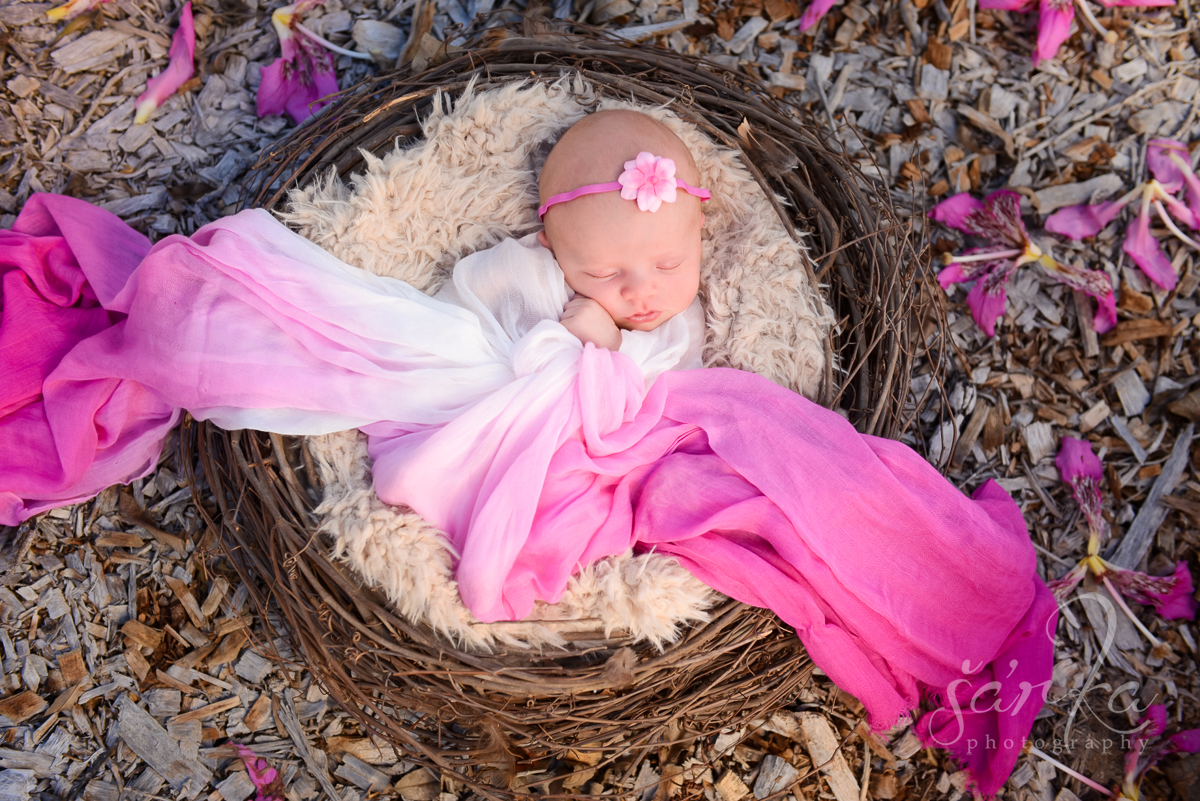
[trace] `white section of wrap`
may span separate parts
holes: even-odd
[[[378,276],[346,264],[279,223],[256,227],[256,235],[287,262],[287,276],[263,276],[277,286],[305,287],[321,300],[320,307],[307,309],[327,322],[370,338],[369,373],[393,373],[397,390],[358,409],[256,408],[213,407],[191,410],[199,419],[209,419],[226,429],[251,428],[289,434],[316,435],[383,422],[416,428],[448,422],[521,377],[578,357],[583,345],[558,322],[566,302],[573,296],[551,253],[537,242],[536,233],[519,240],[507,239],[492,248],[469,255],[456,264],[451,278],[433,298],[398,280]],[[647,385],[665,370],[681,367],[689,354],[689,320],[679,314],[651,332],[623,332],[621,351],[639,366]],[[411,386],[406,373],[420,372],[420,386]],[[697,301],[687,312],[702,314]],[[702,339],[691,350],[702,348]]]

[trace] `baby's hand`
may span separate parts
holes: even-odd
[[[614,321],[605,309],[596,300],[577,294],[565,306],[560,321],[563,326],[585,344],[590,342],[596,346],[615,351],[619,350],[622,340],[621,334]]]

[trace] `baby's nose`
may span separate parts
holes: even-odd
[[[623,284],[621,292],[623,298],[627,301],[634,301],[651,296],[654,290],[652,282],[642,276],[630,275]]]

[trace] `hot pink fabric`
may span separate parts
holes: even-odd
[[[308,251],[290,249],[267,214],[247,212],[207,226],[190,239],[172,236],[153,247],[111,215],[66,197],[34,196],[11,233],[0,234],[3,296],[0,348],[8,381],[0,400],[0,522],[9,523],[147,471],[181,407],[218,420],[238,409],[291,409],[278,417],[284,429],[307,425],[298,414],[344,415],[367,432],[379,497],[411,507],[445,530],[461,556],[456,575],[465,603],[482,620],[520,618],[540,599],[555,601],[580,565],[634,547],[674,554],[702,580],[731,597],[773,610],[795,629],[817,665],[866,706],[873,728],[884,728],[925,701],[936,706],[917,726],[926,743],[946,747],[967,766],[981,793],[994,793],[1009,775],[1051,681],[1056,605],[1036,573],[1034,551],[1017,505],[992,481],[967,498],[913,451],[894,441],[859,435],[842,417],[753,374],[727,369],[666,372],[646,390],[640,369],[627,355],[587,346],[573,355],[565,391],[546,393],[539,370],[524,372],[469,408],[449,411],[420,396],[421,378],[393,368],[370,309],[346,300],[368,279],[331,272],[321,282],[287,280]],[[372,277],[386,292],[401,290]]]

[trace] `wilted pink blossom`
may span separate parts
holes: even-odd
[[[240,744],[233,744],[245,764],[248,774],[257,790],[256,801],[284,801],[285,793],[282,780],[277,771],[248,747]]]
[[[65,4],[51,9],[46,12],[48,18],[53,22],[72,19],[95,8],[104,2],[109,2],[109,0],[70,0]]]
[[[336,94],[339,89],[332,56],[323,46],[309,37],[297,32],[299,21],[298,15],[325,0],[300,0],[273,12],[272,21],[280,40],[282,56],[263,70],[256,103],[258,116],[287,113],[297,125],[302,122],[329,102],[323,98]]]
[[[178,28],[173,35],[169,55],[168,67],[161,73],[147,82],[146,90],[137,98],[136,105],[135,124],[144,123],[161,103],[176,92],[185,83],[190,80],[194,72],[195,35],[191,1],[184,4]]]
[[[944,289],[955,283],[974,281],[966,300],[977,325],[990,336],[994,336],[996,320],[1003,315],[1006,301],[1005,283],[1016,269],[1027,263],[1036,262],[1053,278],[1097,298],[1098,308],[1093,324],[1097,331],[1106,332],[1116,325],[1115,301],[1107,274],[1057,263],[1030,240],[1020,215],[1019,197],[1014,191],[1001,190],[980,201],[965,193],[954,196],[938,204],[929,214],[931,218],[985,241],[991,247],[975,248],[956,256],[943,254],[944,269],[938,275],[939,282]]]
[[[1131,746],[1125,757],[1124,774],[1118,797],[1130,801],[1138,801],[1141,781],[1146,772],[1163,758],[1173,753],[1195,753],[1200,750],[1200,729],[1186,730],[1164,737],[1167,721],[1165,705],[1155,704],[1148,707],[1131,739]]]
[[[1093,453],[1089,442],[1064,435],[1056,461],[1062,480],[1067,483],[1087,522],[1089,531],[1086,556],[1064,576],[1047,584],[1060,601],[1065,600],[1090,570],[1114,594],[1114,599],[1135,625],[1157,646],[1161,644],[1139,621],[1125,603],[1122,596],[1126,596],[1139,603],[1153,606],[1160,616],[1166,619],[1193,618],[1197,610],[1191,575],[1185,563],[1180,562],[1171,576],[1159,577],[1121,568],[1103,559],[1099,554],[1108,529],[1101,512],[1102,504],[1101,484],[1103,473],[1101,462]]]
[[[1075,15],[1074,0],[1008,0],[980,0],[979,7],[986,9],[997,9],[1020,12],[1032,12],[1036,6],[1039,12],[1039,25],[1037,43],[1033,56],[1035,65],[1041,61],[1054,58],[1063,42],[1069,37],[1071,24]]]
[[[1127,229],[1123,249],[1153,282],[1167,290],[1175,288],[1178,278],[1159,242],[1149,231],[1153,210],[1170,232],[1186,244],[1200,248],[1199,244],[1181,230],[1175,221],[1200,231],[1200,179],[1191,168],[1187,147],[1181,141],[1150,140],[1147,150],[1147,165],[1154,177],[1136,187],[1118,200],[1091,205],[1071,206],[1052,214],[1045,222],[1046,230],[1075,239],[1096,235],[1131,201],[1139,199],[1138,213]],[[1185,188],[1188,202],[1184,204],[1173,194]]]

